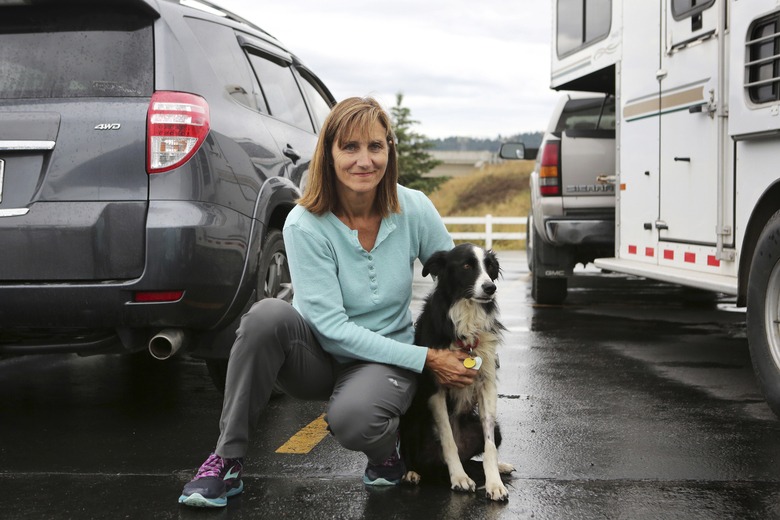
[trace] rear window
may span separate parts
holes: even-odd
[[[92,5],[81,10],[48,8],[0,8],[0,99],[110,97],[148,97],[153,92],[153,55],[152,20],[138,12],[114,7],[108,13]]]
[[[573,131],[615,130],[615,102],[614,97],[609,96],[605,98],[589,99],[574,99],[567,102],[556,127],[555,133],[559,135],[565,130],[569,135]]]

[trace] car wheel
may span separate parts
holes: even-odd
[[[281,230],[269,230],[261,249],[257,270],[257,284],[253,303],[266,298],[278,298],[291,303],[293,294],[290,271]],[[207,369],[213,383],[218,390],[224,392],[228,360],[216,358],[206,360]]]
[[[775,414],[780,418],[780,210],[771,217],[760,235],[753,257],[749,274],[747,293],[747,334],[752,363],[760,386],[767,402]]]
[[[541,304],[556,305],[562,303],[565,299],[567,295],[567,278],[547,278],[541,277],[536,273],[532,272],[532,297],[536,303]]]
[[[527,218],[526,231],[526,258],[529,271],[532,272],[533,270],[533,254],[534,238],[533,217],[530,211]]]
[[[540,256],[544,253],[545,244],[541,239],[536,229],[531,227],[532,240],[532,264],[536,267],[535,271],[531,271],[532,286],[531,295],[536,303],[541,304],[555,305],[563,302],[567,295],[567,278],[563,277],[552,278],[539,276],[544,270],[544,262],[540,260]]]
[[[257,300],[268,298],[277,298],[292,303],[293,292],[290,271],[282,234],[279,230],[270,230],[267,236],[261,251],[257,274]]]

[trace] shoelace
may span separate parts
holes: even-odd
[[[221,457],[214,453],[212,453],[199,469],[195,478],[198,479],[206,477],[220,477],[221,472],[225,465],[225,460]]]

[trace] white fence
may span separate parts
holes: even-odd
[[[493,231],[493,224],[506,224],[520,226],[527,230],[527,217],[495,217],[489,214],[482,217],[443,217],[442,219],[446,226],[454,224],[484,225],[485,229],[483,232],[451,232],[451,236],[456,240],[484,240],[486,249],[491,249],[494,240],[512,240],[525,241],[527,236],[527,231],[513,232],[497,232]]]

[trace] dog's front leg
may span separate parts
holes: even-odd
[[[495,384],[487,383],[479,398],[480,417],[485,440],[483,459],[483,466],[486,478],[485,488],[487,497],[495,501],[508,501],[508,492],[502,481],[500,476],[497,447],[495,440],[495,431],[497,407],[497,390]]]
[[[476,485],[474,481],[468,477],[459,458],[457,446],[455,442],[452,429],[449,420],[446,401],[445,392],[439,391],[429,399],[429,405],[436,425],[440,443],[442,448],[442,454],[448,469],[451,481],[451,489],[458,491],[476,491]]]

